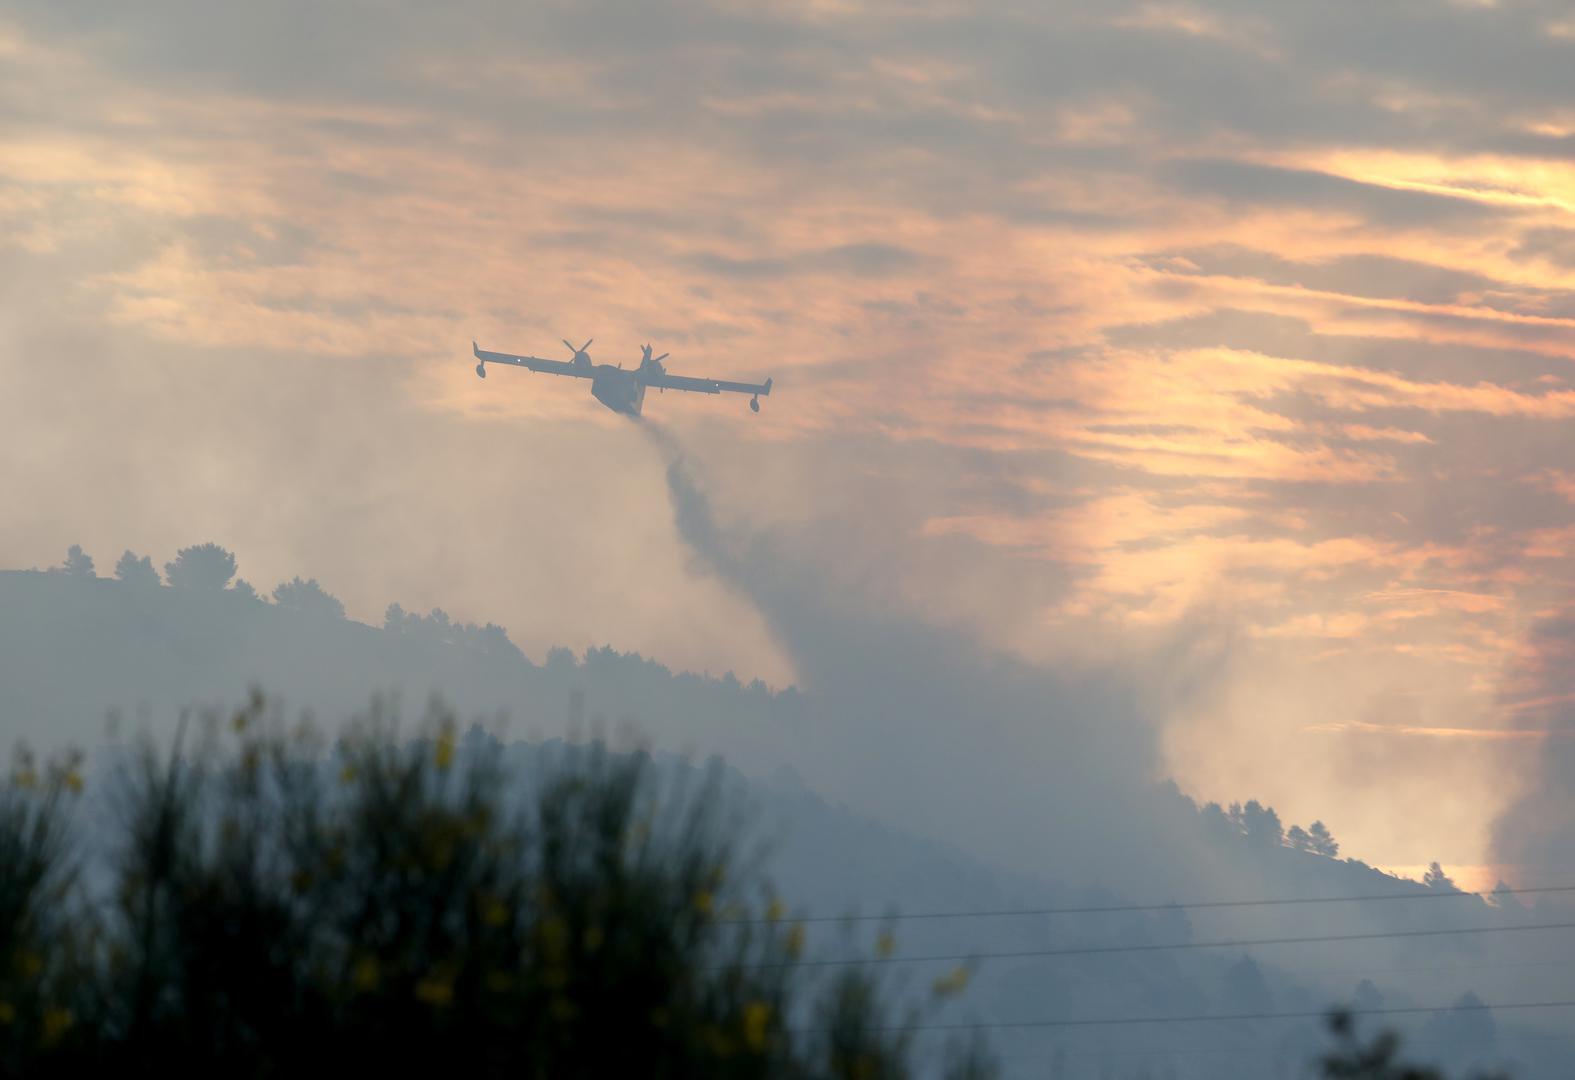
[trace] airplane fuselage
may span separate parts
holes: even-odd
[[[646,386],[638,371],[621,369],[613,365],[594,365],[591,390],[594,397],[608,408],[616,412],[634,417],[641,415]]]

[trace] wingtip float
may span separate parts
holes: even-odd
[[[610,410],[634,417],[641,416],[646,390],[652,388],[714,394],[729,392],[750,394],[750,409],[757,414],[760,410],[759,398],[770,394],[773,382],[770,378],[758,384],[674,375],[667,372],[663,364],[670,353],[653,356],[652,346],[644,345],[639,368],[625,370],[621,365],[594,364],[587,351],[594,338],[577,347],[565,338],[564,343],[573,355],[571,360],[563,361],[481,350],[476,342],[472,343],[478,377],[486,378],[486,364],[505,364],[543,373],[590,379],[592,395]]]

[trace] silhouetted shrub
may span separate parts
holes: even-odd
[[[0,803],[0,1067],[8,1074],[211,1076],[377,1075],[878,1078],[909,1075],[911,1011],[898,1008],[868,972],[852,966],[816,981],[799,965],[804,932],[745,868],[749,859],[720,809],[719,774],[682,771],[659,783],[646,755],[567,748],[544,768],[509,772],[495,743],[477,731],[461,740],[452,717],[437,711],[416,740],[396,741],[393,720],[376,712],[330,750],[307,731],[285,736],[280,716],[259,699],[166,758],[146,749],[114,784],[117,836],[97,894],[75,884],[64,804],[80,781],[72,761],[43,777],[23,758]],[[975,1048],[955,1054],[951,1075],[988,1075],[987,1062]]]
[[[1355,1019],[1349,1011],[1336,1011],[1329,1016],[1328,1026],[1337,1044],[1336,1049],[1324,1056],[1321,1062],[1323,1075],[1331,1080],[1446,1080],[1444,1073],[1432,1067],[1405,1062],[1399,1058],[1400,1037],[1392,1031],[1382,1031],[1365,1041],[1357,1035]],[[1479,1074],[1479,1080],[1505,1080],[1503,1074]]]

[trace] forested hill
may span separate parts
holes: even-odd
[[[1093,1076],[1108,1068],[1172,1070],[1177,1077],[1217,1076],[1209,1060],[1179,1055],[1162,1029],[1123,1031],[1118,1047],[1104,1027],[1043,1031],[1032,1024],[1053,1017],[1307,1013],[1352,997],[1401,1009],[1453,1001],[1469,991],[1486,1001],[1535,1000],[1548,974],[1536,934],[1410,937],[1412,931],[1559,921],[1566,913],[1457,897],[1443,875],[1429,884],[1396,880],[1343,855],[1325,830],[1288,828],[1265,806],[1199,807],[1169,786],[1142,793],[1109,791],[1108,805],[1090,802],[1066,828],[1079,829],[1123,806],[1156,824],[1135,884],[1122,888],[1065,872],[982,860],[913,826],[829,801],[806,759],[805,746],[836,754],[839,732],[858,717],[822,715],[812,695],[684,673],[609,648],[553,652],[539,664],[522,655],[500,628],[455,623],[439,611],[417,616],[392,605],[382,628],[353,622],[314,581],[283,583],[266,602],[248,588],[165,584],[145,560],[112,579],[86,569],[0,572],[0,737],[41,746],[102,746],[106,715],[118,709],[128,733],[144,728],[166,739],[181,708],[232,708],[253,684],[331,725],[365,710],[374,690],[401,693],[407,725],[415,726],[430,694],[441,694],[465,718],[506,716],[499,746],[514,754],[579,727],[588,733],[632,727],[660,750],[723,754],[757,836],[771,846],[770,873],[796,911],[820,915],[895,911],[980,913],[1062,907],[1119,909],[1050,917],[964,917],[899,922],[899,952],[948,956],[996,955],[979,969],[968,1008],[984,1021],[1031,1025],[1003,1039],[1011,1075],[1034,1073],[1054,1050],[1082,1063],[1069,1076]],[[1276,1062],[1305,1061],[1320,1043],[1315,1020],[1294,1025],[1201,1024],[1188,1038],[1230,1047],[1242,1075],[1271,1075]],[[1490,1064],[1513,1052],[1527,1076],[1552,1075],[1566,1046],[1537,1033],[1522,1043],[1521,1016],[1505,1016],[1500,1029],[1477,1033],[1463,1059]],[[1146,911],[1119,910],[1130,903],[1246,898],[1338,898],[1376,895],[1417,898],[1390,903]],[[846,933],[867,944],[879,923],[816,926],[810,947],[836,956]],[[1421,1013],[1412,1026],[1418,1037],[1461,1029],[1470,1012]],[[1363,939],[1308,948],[1246,948],[1252,940],[1362,934]],[[1103,950],[1238,941],[1240,947],[1104,954]],[[928,987],[933,965],[901,968],[911,987]],[[1084,948],[1089,956],[1056,956],[1055,950]],[[1494,964],[1481,963],[1490,939]]]
[[[751,780],[733,770],[730,786],[799,904],[839,913],[864,905],[883,911],[900,899],[923,906],[997,905],[1033,897],[1033,883],[990,870],[945,845],[903,834],[822,800],[770,751],[773,743],[794,738],[808,724],[805,699],[794,690],[771,691],[759,682],[672,672],[658,663],[602,646],[578,656],[557,648],[540,665],[523,656],[501,628],[454,623],[441,612],[413,616],[392,605],[384,628],[347,620],[329,605],[265,602],[243,588],[184,588],[52,571],[4,571],[0,580],[0,732],[47,748],[68,743],[91,748],[102,745],[109,713],[119,713],[121,734],[171,737],[181,709],[229,711],[256,685],[292,710],[309,709],[329,728],[368,709],[374,690],[400,694],[404,728],[415,731],[433,693],[467,719],[479,719],[516,749],[579,728],[584,735],[604,731],[617,745],[631,728],[634,738],[700,754],[726,748],[729,761],[752,757]]]
[[[439,694],[463,715],[501,719],[514,731],[562,734],[571,723],[614,731],[633,722],[650,737],[710,747],[705,737],[722,729],[741,735],[788,730],[803,719],[803,700],[795,690],[770,691],[758,681],[744,685],[730,673],[717,677],[672,672],[655,662],[604,647],[576,654],[555,648],[540,665],[523,656],[500,627],[455,623],[440,611],[413,615],[392,604],[384,628],[350,621],[321,590],[268,603],[244,588],[184,588],[53,571],[0,571],[0,651],[6,676],[0,680],[0,711],[10,732],[44,743],[96,741],[112,711],[134,726],[163,730],[182,709],[233,705],[251,684],[325,717],[342,717],[365,708],[372,692],[399,693],[406,713],[420,713],[430,695]]]

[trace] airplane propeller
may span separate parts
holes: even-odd
[[[568,339],[562,339],[563,343],[573,352],[576,361],[585,351],[594,340],[595,339],[588,339],[585,344],[576,349]]]

